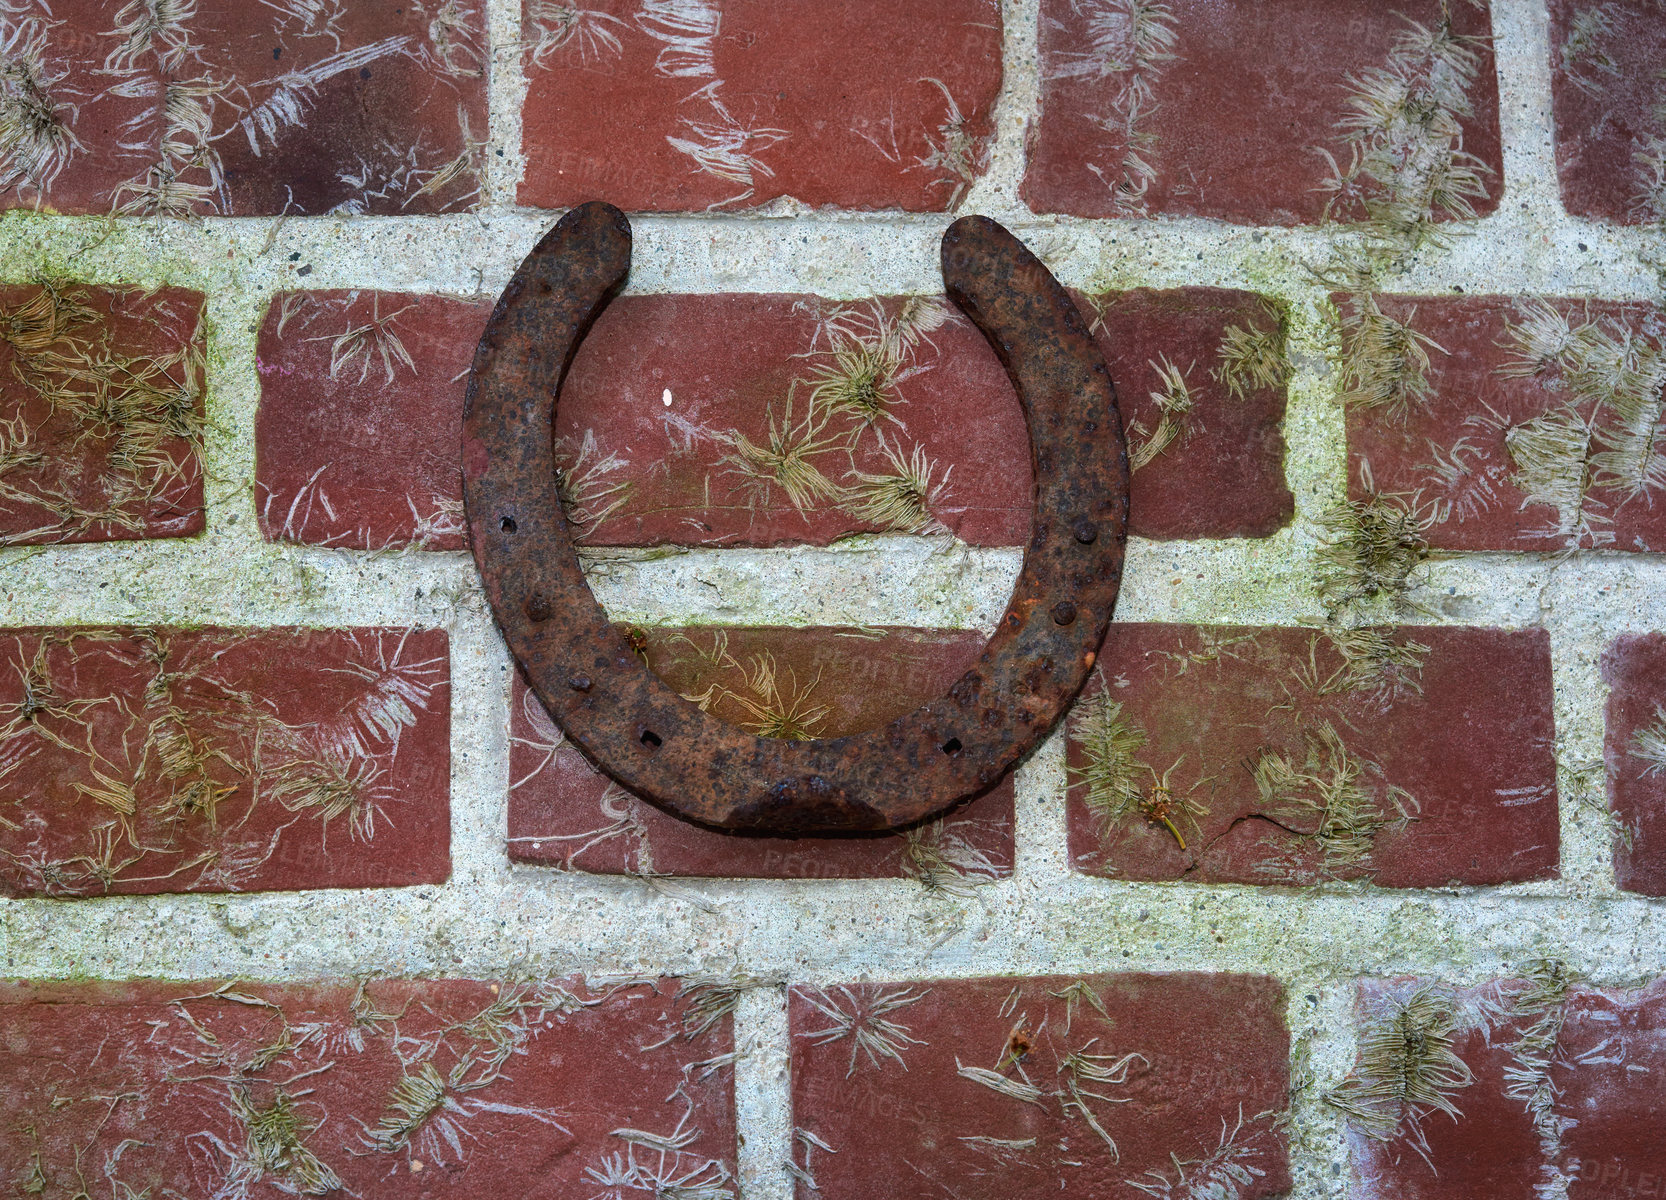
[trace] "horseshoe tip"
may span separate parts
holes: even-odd
[[[575,206],[567,211],[540,241],[534,252],[558,253],[574,239],[603,244],[615,240],[617,245],[609,249],[614,252],[622,251],[628,256],[632,242],[632,230],[629,220],[620,209],[604,201],[592,200]]]

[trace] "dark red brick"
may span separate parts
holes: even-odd
[[[201,445],[205,427],[203,295],[174,287],[148,292],[53,283],[0,288],[0,496],[0,544],[82,542],[189,536],[204,529]]]
[[[1616,877],[1621,888],[1654,896],[1666,896],[1666,634],[1629,634],[1616,639],[1602,660],[1602,675],[1610,690],[1606,706],[1605,761],[1610,804],[1622,832],[1614,846]]]
[[[603,0],[584,7],[528,0],[522,12],[530,85],[522,117],[527,169],[518,193],[521,204],[554,209],[601,197],[629,211],[685,211],[759,205],[787,196],[814,207],[940,211],[950,208],[987,165],[994,103],[1001,84],[1001,11],[995,0],[920,0],[905,7],[833,0],[807,8],[764,0]]]
[[[485,129],[485,20],[481,0],[370,0],[349,4],[286,0],[265,4],[220,0],[161,6],[144,2],[118,6],[101,0],[57,0],[26,15],[5,17],[8,53],[44,92],[57,126],[0,167],[0,204],[75,213],[270,215],[336,212],[423,213],[466,207],[476,195]]]
[[[7,894],[60,896],[408,885],[443,882],[449,875],[449,658],[443,631],[390,630],[87,629],[11,630],[4,639],[5,668],[0,679],[0,886]]]
[[[887,298],[842,305],[801,294],[624,296],[611,306],[584,341],[562,393],[556,427],[592,545],[826,543],[854,533],[941,527],[976,545],[1020,545],[1028,536],[1032,486],[1026,432],[1014,391],[979,332],[938,298]],[[489,304],[400,294],[323,292],[282,294],[268,310],[258,350],[264,392],[256,430],[261,525],[267,537],[368,549],[412,543],[439,550],[462,547],[456,454],[463,382]],[[1288,523],[1293,503],[1283,480],[1284,338],[1280,311],[1251,293],[1191,288],[1108,293],[1083,298],[1113,369],[1135,449],[1157,450],[1165,369],[1179,371],[1192,406],[1165,447],[1135,473],[1132,531],[1154,538],[1264,536]],[[840,366],[839,351],[877,363],[885,413],[870,424],[822,398],[811,417],[811,394]],[[794,502],[764,467],[747,470],[741,444],[769,448],[772,426],[791,444],[808,444],[816,482]],[[882,480],[924,469],[929,477],[925,506],[901,512],[871,509]],[[1266,360],[1259,378],[1225,350],[1234,329]]]
[[[1642,551],[1666,548],[1666,507],[1652,503],[1666,477],[1666,460],[1650,435],[1626,436],[1628,419],[1615,410],[1629,392],[1653,419],[1638,427],[1647,430],[1659,421],[1666,374],[1666,324],[1659,309],[1644,304],[1495,297],[1378,297],[1377,310],[1394,326],[1384,326],[1355,300],[1342,299],[1345,326],[1363,311],[1366,330],[1408,328],[1421,340],[1413,353],[1360,349],[1375,343],[1344,333],[1344,360],[1360,366],[1377,393],[1405,398],[1371,407],[1352,403],[1348,415],[1351,493],[1362,497],[1368,478],[1376,491],[1401,496],[1425,518],[1428,545],[1451,550],[1552,550],[1580,546]],[[1572,433],[1555,440],[1562,449],[1547,459],[1535,448],[1559,428]],[[1540,350],[1559,342],[1572,348],[1540,364]],[[1586,443],[1584,430],[1594,426],[1597,434]]]
[[[1497,981],[1470,989],[1451,989],[1424,979],[1364,980],[1355,1007],[1362,1053],[1348,1079],[1326,1097],[1347,1112],[1355,1200],[1472,1200],[1480,1196],[1533,1198],[1545,1176],[1543,1148],[1527,1100],[1509,1094],[1511,1073],[1522,1068],[1518,1047],[1522,1035],[1542,1014],[1515,1012],[1525,985],[1520,981]],[[1419,1090],[1423,1102],[1411,1104],[1366,1093],[1396,1077]],[[1437,1094],[1446,1112],[1428,1100]]]
[[[692,990],[679,993],[672,981],[606,987],[568,981],[375,981],[364,984],[9,984],[0,989],[0,1094],[10,1117],[0,1129],[0,1171],[25,1193],[51,1197],[104,1190],[119,1196],[353,1195],[367,1198],[475,1195],[546,1197],[642,1192],[662,1195],[703,1184],[733,1190],[735,1138],[730,1021],[722,1015],[702,1029]]]
[[[1097,316],[1096,336],[1115,382],[1135,472],[1132,478],[1130,532],[1153,540],[1269,536],[1290,522],[1294,501],[1285,483],[1283,434],[1288,366],[1283,310],[1253,293],[1202,287],[1157,290],[1144,288],[1079,297],[1078,302]],[[1178,369],[1194,407],[1179,419],[1178,434],[1163,450],[1163,407],[1156,398],[1175,399],[1170,368]]]
[[[1344,171],[1352,160],[1343,127],[1358,78],[1393,67],[1396,41],[1439,26],[1442,0],[1417,0],[1389,7],[1372,0],[1266,0],[1255,4],[1223,5],[1211,0],[1129,4],[1123,0],[1042,0],[1040,21],[1041,115],[1032,130],[1022,195],[1032,210],[1096,217],[1145,213],[1216,218],[1253,225],[1319,222],[1338,193],[1325,187],[1334,174],[1328,153]],[[1463,150],[1483,167],[1486,194],[1470,201],[1479,213],[1492,210],[1501,191],[1502,163],[1489,10],[1485,5],[1452,3],[1453,32],[1473,40],[1473,81],[1463,93],[1474,116],[1459,115]],[[1357,197],[1341,197],[1328,214],[1335,219],[1358,220],[1366,211]],[[1140,11],[1137,42],[1131,13]]]
[[[1282,987],[1269,977],[1180,973],[860,983],[790,990],[794,1148],[799,1200],[885,1196],[1028,1200],[1069,1194],[1118,1200],[1218,1195],[1247,1200],[1283,1195],[1291,1185],[1280,1119],[1288,1104],[1288,1047]]]
[[[1350,1077],[1326,1098],[1347,1113],[1356,1200],[1470,1200],[1474,1197],[1567,1195],[1573,1200],[1658,1196],[1666,1182],[1666,1163],[1660,1149],[1666,1128],[1666,1103],[1657,1081],[1666,1064],[1666,984],[1660,981],[1631,992],[1572,983],[1557,964],[1540,963],[1529,978],[1496,980],[1464,990],[1417,978],[1363,982],[1357,1007],[1361,1052]],[[1390,1098],[1415,1088],[1421,1097],[1416,1104]]]
[[[492,305],[437,296],[347,291],[283,293],[273,299],[262,326],[256,357],[263,387],[256,422],[256,487],[262,533],[269,539],[367,549],[412,545],[451,551],[465,547],[458,454],[465,375]]]
[[[1310,629],[1117,623],[1112,625],[1087,690],[1070,720],[1070,844],[1073,866],[1090,873],[1142,880],[1310,884],[1329,878],[1366,878],[1386,888],[1484,884],[1551,877],[1557,873],[1559,842],[1549,648],[1545,632],[1415,626],[1355,632],[1348,660],[1326,632]],[[1086,748],[1094,730],[1115,732],[1115,747],[1090,754]],[[1105,803],[1090,806],[1090,788],[1097,784]],[[1107,703],[1121,706],[1109,728]]]
[[[517,861],[597,872],[702,876],[818,878],[912,876],[934,888],[956,890],[1010,874],[1013,854],[1013,791],[1010,776],[947,817],[912,834],[849,838],[765,838],[733,836],[691,825],[630,794],[597,772],[561,734],[517,673],[512,694],[509,853]],[[800,733],[838,737],[889,721],[944,693],[983,648],[982,634],[950,631],[758,628],[644,628],[649,665],[682,694],[699,697],[712,688],[710,712],[760,733],[768,720],[791,714]]]
[[[1666,980],[1659,980],[1636,990],[1577,988],[1569,993],[1560,1030],[1557,1082],[1561,1091],[1555,1108],[1568,1124],[1562,1136],[1561,1172],[1570,1179],[1569,1200],[1666,1196],[1666,1090],[1660,1083],[1666,1075]]]
[[[885,522],[862,518],[859,501],[809,496],[802,513],[773,485],[766,498],[736,460],[735,435],[767,447],[771,430],[804,429],[791,440],[825,446],[812,460],[830,484],[860,489],[854,471],[874,476],[899,473],[879,446],[881,434],[894,457],[906,463],[918,448],[946,488],[928,509],[935,520],[972,545],[1020,545],[1028,538],[1032,485],[1026,432],[1014,391],[980,332],[938,299],[886,298],[868,305],[837,305],[804,295],[626,296],[603,314],[574,361],[556,426],[571,448],[595,433],[594,462],[624,458],[616,472],[595,475],[596,510],[619,503],[590,536],[602,544],[828,542],[852,532],[884,530]],[[1252,536],[1271,533],[1288,521],[1292,503],[1282,479],[1284,388],[1247,383],[1240,400],[1213,374],[1222,368],[1219,348],[1229,326],[1264,333],[1282,361],[1279,319],[1253,294],[1198,288],[1169,291],[1138,290],[1084,298],[1106,353],[1137,445],[1156,433],[1161,413],[1153,397],[1164,364],[1182,370],[1196,407],[1169,449],[1135,474],[1132,532],[1151,537]],[[896,400],[872,427],[837,412],[814,437],[806,421],[815,384],[839,364],[833,349],[894,345],[906,335],[913,343],[889,369]],[[630,484],[627,492],[606,493],[617,481]],[[842,444],[855,438],[854,463]]]
[[[1666,23],[1655,0],[1549,0],[1553,108],[1557,165],[1565,208],[1575,215],[1629,223],[1666,220],[1666,93],[1662,92],[1660,70],[1666,59]]]
[[[853,532],[882,530],[888,522],[864,518],[841,490],[864,482],[854,475],[900,476],[918,451],[930,468],[928,516],[975,545],[1016,545],[1027,538],[1032,489],[1027,436],[1014,391],[979,331],[936,297],[839,306],[808,295],[625,296],[598,320],[577,355],[563,391],[556,430],[572,453],[593,433],[596,445],[579,471],[580,493],[596,516],[614,510],[591,529],[590,540],[604,545],[826,543]],[[823,373],[839,371],[835,345],[880,367],[881,415],[872,422],[812,398]],[[800,447],[817,476],[793,501],[764,466],[748,468],[743,444],[772,447],[772,429],[785,446]],[[865,378],[861,365],[842,378]],[[614,471],[599,469],[615,459],[624,460]],[[905,302],[912,316],[898,322]]]

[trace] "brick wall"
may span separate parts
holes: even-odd
[[[1258,0],[825,0],[51,1],[0,3],[0,956],[0,1186],[27,1196],[258,1195],[817,1196],[1638,1197],[1666,1195],[1666,721],[1662,409],[1666,402],[1666,12],[1657,0]],[[497,636],[463,537],[456,455],[463,373],[496,292],[562,206],[596,196],[633,214],[632,281],[577,356],[558,416],[565,489],[598,596],[660,674],[731,721],[783,736],[827,736],[891,718],[946,687],[993,629],[1017,572],[1032,481],[1016,402],[990,350],[938,294],[936,243],[951,212],[988,212],[1018,232],[1075,294],[1113,367],[1135,467],[1127,581],[1099,666],[1066,724],[991,792],[925,828],[857,841],[735,839],[680,823],[598,775],[542,713]]]

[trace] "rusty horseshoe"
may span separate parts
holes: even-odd
[[[981,655],[945,695],[882,727],[839,738],[793,741],[755,736],[699,709],[647,669],[597,603],[585,579],[558,495],[553,434],[556,397],[582,338],[625,281],[632,256],[630,224],[616,207],[592,201],[568,212],[526,257],[497,303],[477,349],[468,383],[462,446],[468,527],[487,596],[511,651],[555,722],[602,770],[632,791],[693,822],[734,831],[789,834],[887,830],[918,823],[987,788],[1045,735],[1083,684],[1111,617],[1121,582],[1129,501],[1129,470],[1120,414],[1106,364],[1073,301],[1048,270],[999,224],[985,217],[959,218],[941,239],[941,269],[948,296],[983,333],[1014,384],[1028,424],[1035,483],[1032,524],[1021,571],[1005,613]]]

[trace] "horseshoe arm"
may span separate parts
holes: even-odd
[[[1031,533],[1013,598],[985,650],[947,694],[884,726],[846,737],[799,742],[756,737],[699,710],[649,672],[614,628],[588,589],[557,494],[552,425],[559,387],[579,343],[629,273],[630,230],[619,210],[595,201],[570,211],[528,256],[500,298],[477,350],[468,385],[463,438],[465,501],[472,545],[497,622],[538,697],[569,738],[620,784],[675,813],[708,826],[749,832],[818,833],[892,829],[919,822],[988,787],[1047,733],[1084,681],[1114,608],[1121,578],[1128,506],[1128,465],[1110,374],[1075,305],[1042,264],[999,224],[979,216],[957,220],[942,239],[942,270],[948,294],[985,335],[1016,386],[1029,429],[1036,486]]]

